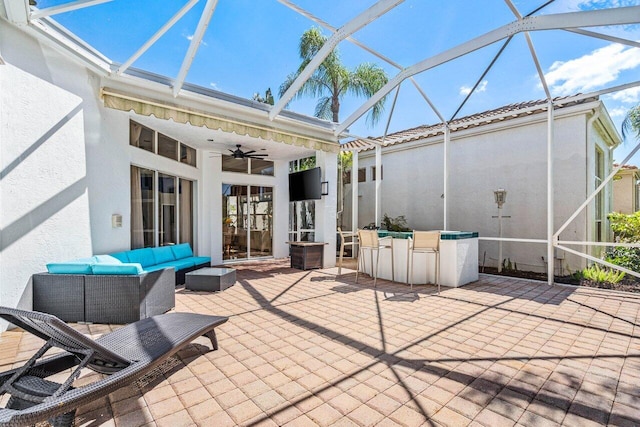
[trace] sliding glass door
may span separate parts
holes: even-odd
[[[272,250],[273,208],[272,187],[234,185],[230,184],[222,184],[223,248],[223,260],[245,259],[269,256],[273,254]]]

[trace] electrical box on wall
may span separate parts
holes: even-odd
[[[121,228],[122,226],[122,215],[118,214],[113,214],[112,217],[112,228]]]

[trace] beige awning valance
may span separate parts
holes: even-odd
[[[275,127],[269,127],[220,116],[215,116],[205,112],[139,96],[122,93],[105,87],[101,89],[101,94],[105,107],[128,112],[132,111],[138,114],[167,120],[170,119],[177,123],[189,124],[196,126],[253,137],[321,151],[338,153],[340,148],[337,142],[314,138],[276,129]]]

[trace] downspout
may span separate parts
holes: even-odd
[[[589,143],[592,141],[593,126],[594,122],[600,117],[600,110],[594,108],[592,117],[589,118],[586,125],[587,149],[590,149],[593,153],[595,148],[595,143],[591,147]],[[586,232],[588,241],[594,241],[594,237],[591,225],[591,221],[586,221],[586,225],[587,229]],[[589,167],[589,157],[588,152],[585,160],[587,164],[585,169],[586,171],[586,182],[590,184],[589,175],[590,174]],[[589,213],[593,214],[593,208],[587,206],[587,218],[590,217]],[[585,199],[591,193],[588,187],[586,188]],[[594,188],[597,187],[594,181]]]

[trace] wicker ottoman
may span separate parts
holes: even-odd
[[[185,288],[189,290],[200,291],[222,291],[234,285],[236,281],[236,273],[235,269],[227,268],[203,268],[190,272],[186,273],[185,278],[186,279]]]

